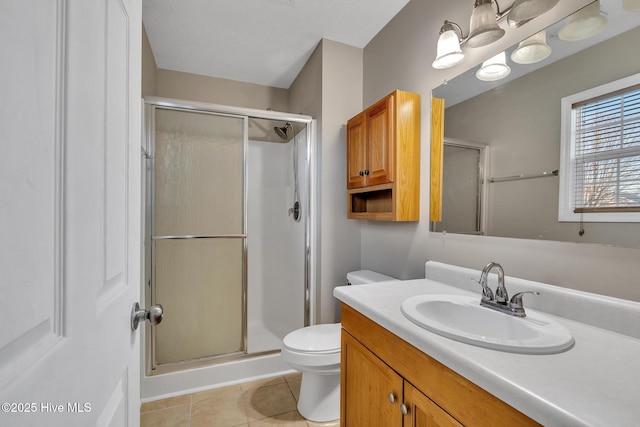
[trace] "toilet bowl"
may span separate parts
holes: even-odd
[[[317,422],[324,422],[338,419],[340,410],[339,404],[340,394],[339,390],[340,380],[340,345],[341,323],[308,326],[291,332],[283,339],[281,352],[283,359],[291,368],[302,372],[302,378],[299,398],[297,407],[300,414],[306,419]],[[347,274],[347,285],[357,285],[397,279],[368,270],[361,270]]]
[[[282,356],[289,366],[303,373],[298,402],[298,410],[303,417],[309,420],[319,422],[339,419],[340,336],[341,325],[337,323],[310,326],[296,330],[290,333],[283,339]]]

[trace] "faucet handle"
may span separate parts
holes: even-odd
[[[509,305],[510,307],[519,309],[523,309],[523,303],[522,299],[525,294],[529,294],[540,295],[540,292],[536,291],[523,291],[525,292],[520,292],[515,294],[511,299]]]

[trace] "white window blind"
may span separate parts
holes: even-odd
[[[574,184],[572,205],[574,213],[597,212],[640,212],[640,84],[583,101],[572,103],[572,110],[573,162]]]

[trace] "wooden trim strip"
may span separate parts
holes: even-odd
[[[444,116],[445,100],[438,98],[432,98],[431,107],[431,154],[430,195],[430,221],[442,221],[442,192],[443,170],[444,132]]]

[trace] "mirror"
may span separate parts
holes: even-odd
[[[627,247],[640,247],[640,223],[583,223],[558,221],[558,207],[561,125],[561,98],[640,72],[638,45],[640,38],[640,11],[623,10],[623,0],[600,0],[601,13],[609,20],[607,26],[594,36],[580,41],[562,41],[557,34],[572,17],[555,24],[546,29],[546,40],[552,51],[550,56],[535,64],[523,65],[512,61],[511,56],[517,45],[505,51],[511,74],[506,78],[492,82],[482,81],[475,77],[478,66],[434,89],[432,97],[445,99],[442,222],[432,222],[431,230],[452,233],[477,234],[494,236],[606,244]],[[461,180],[474,187],[465,198],[459,185]],[[469,150],[480,147],[485,151],[479,155],[459,148],[468,146]],[[465,157],[466,167],[459,159]],[[477,164],[473,159],[484,159]]]

